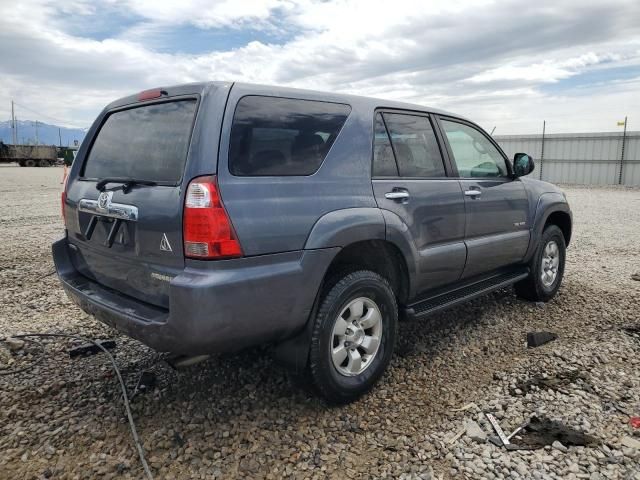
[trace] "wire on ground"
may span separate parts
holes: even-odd
[[[42,352],[44,355],[44,347],[40,342],[29,340],[32,338],[70,338],[92,343],[102,350],[108,357],[119,381],[123,396],[123,401],[128,419],[133,439],[143,468],[148,479],[153,480],[153,476],[146,461],[143,447],[140,441],[132,415],[126,387],[120,371],[111,353],[98,342],[78,335],[54,333],[39,333],[35,334],[23,334],[10,336],[13,338],[23,339],[37,343],[42,347]],[[30,365],[24,368],[1,373],[1,375],[14,375],[25,371],[33,367],[41,361],[42,357]]]

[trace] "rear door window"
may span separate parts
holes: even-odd
[[[384,120],[390,135],[396,159],[400,177],[445,177],[446,174],[442,157],[432,125],[428,117],[408,114],[384,113]]]
[[[239,176],[270,176],[309,175],[317,171],[335,140],[351,110],[350,106],[344,104],[263,96],[246,96],[239,101],[236,107],[232,124],[229,155],[229,167],[231,174]]]
[[[196,107],[196,99],[190,99],[147,105],[120,111],[109,114],[99,131],[84,165],[83,177],[97,179],[109,177],[122,177],[166,183],[176,183],[181,179],[187,155]]]

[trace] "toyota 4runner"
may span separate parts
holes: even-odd
[[[556,186],[527,177],[535,165],[529,155],[518,153],[511,162],[492,138],[473,122],[450,113],[415,105],[355,96],[234,83],[212,82],[151,90],[115,101],[104,109],[88,132],[71,169],[61,201],[67,235],[52,246],[58,275],[67,294],[86,312],[156,350],[191,356],[228,351],[266,342],[275,344],[275,356],[331,403],[348,403],[370,389],[384,372],[392,357],[399,318],[420,318],[513,283],[518,296],[535,301],[549,301],[560,288],[573,220],[565,195]]]

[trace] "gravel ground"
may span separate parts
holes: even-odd
[[[510,288],[421,322],[403,322],[395,359],[383,380],[372,393],[349,407],[329,408],[290,385],[284,372],[273,364],[266,347],[220,357],[179,372],[172,371],[155,352],[88,317],[68,301],[51,270],[50,243],[63,233],[59,216],[60,168],[35,169],[0,167],[0,230],[3,246],[0,252],[0,337],[25,332],[71,332],[94,338],[117,338],[116,359],[131,390],[141,370],[150,369],[159,376],[156,388],[133,399],[133,413],[152,469],[157,478],[535,478],[640,479],[640,432],[629,424],[629,415],[640,415],[640,338],[625,333],[620,327],[640,324],[640,283],[630,277],[640,271],[640,189],[566,188],[575,216],[575,232],[569,252],[564,284],[555,300],[545,305],[518,301]],[[47,354],[35,368],[16,376],[0,376],[0,478],[142,478],[143,473],[132,443],[117,383],[104,355],[72,359],[65,353],[73,341],[42,341]],[[534,414],[556,420],[598,439],[593,447],[551,446],[532,451],[508,451],[481,440],[492,432],[482,412],[493,412],[507,433]],[[13,352],[0,343],[0,366],[18,368],[39,357],[38,345],[28,343]],[[526,349],[526,332],[547,329],[560,335],[556,341],[535,349]],[[527,388],[520,383],[542,374],[552,379],[557,374],[574,376],[551,388]],[[455,435],[474,419],[480,431]]]

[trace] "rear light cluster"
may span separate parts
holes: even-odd
[[[242,251],[228,215],[225,210],[221,200],[215,176],[197,177],[190,182],[186,193],[183,218],[184,253],[186,257],[198,259],[212,259],[233,258],[242,256]]]
[[[65,208],[67,196],[67,191],[68,175],[67,168],[65,165],[64,169],[62,182],[63,186],[61,194],[61,214],[63,222],[66,227],[66,221]]]

